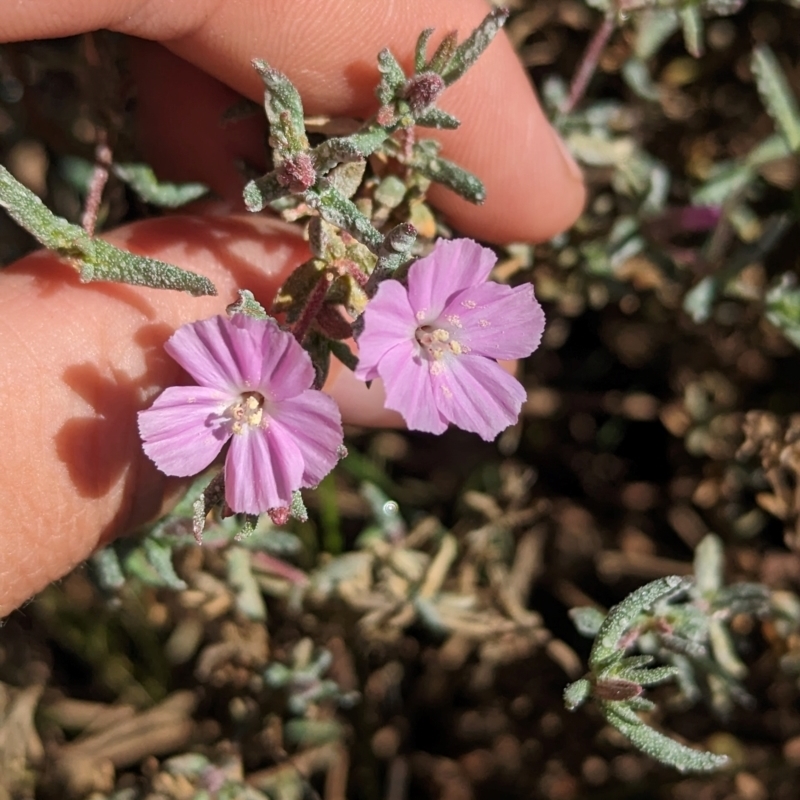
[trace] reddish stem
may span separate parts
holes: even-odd
[[[589,83],[597,68],[601,56],[611,36],[616,28],[616,19],[612,16],[607,16],[592,38],[583,55],[580,63],[571,83],[568,97],[564,105],[561,109],[561,113],[566,115],[572,112],[585,93]]]
[[[100,128],[97,135],[97,143],[95,149],[95,164],[90,181],[81,222],[83,228],[91,237],[94,233],[103,192],[109,176],[109,168],[112,162],[112,153],[107,144],[106,132]]]
[[[324,272],[320,277],[310,294],[305,306],[299,318],[293,327],[292,332],[298,342],[302,344],[303,341],[322,306],[329,287],[333,277],[330,273]]]

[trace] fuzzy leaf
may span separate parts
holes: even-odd
[[[154,288],[180,290],[196,296],[216,295],[216,290],[212,283],[205,277],[159,260],[134,254],[115,247],[102,239],[91,239],[91,249],[77,260],[81,268],[81,279],[86,282],[98,280],[118,282]]]
[[[592,637],[596,636],[606,616],[603,612],[596,608],[587,606],[588,607],[578,607],[570,610],[569,615],[578,632],[583,636],[588,637]]]
[[[620,659],[623,654],[619,647],[624,635],[636,621],[639,614],[650,609],[658,602],[687,589],[692,585],[692,579],[676,576],[666,576],[640,587],[611,609],[599,630],[590,654],[589,663],[593,673],[601,673],[604,667]]]
[[[758,45],[753,52],[751,66],[762,101],[793,152],[800,150],[800,109],[774,53],[767,45]]]
[[[415,73],[419,73],[425,71],[426,67],[426,57],[427,45],[434,30],[433,28],[427,28],[419,35],[415,48],[415,56],[414,65]]]
[[[585,677],[568,685],[565,689],[563,694],[565,706],[570,711],[574,710],[584,703],[590,696],[592,689],[590,681]]]
[[[457,80],[474,64],[508,19],[509,11],[503,8],[494,8],[462,44],[458,46],[441,75],[448,87]]]
[[[695,750],[679,743],[648,726],[631,711],[625,708],[624,704],[605,702],[600,704],[603,714],[608,722],[630,740],[633,745],[646,754],[662,763],[673,767],[682,772],[705,772],[718,769],[728,762],[728,757],[707,752]]]
[[[430,152],[434,149],[418,146],[415,150],[414,157],[410,165],[424,176],[447,187],[457,194],[473,203],[480,204],[485,200],[486,193],[483,184],[477,177],[450,161]]]
[[[263,80],[265,89],[264,106],[270,126],[270,138],[281,159],[290,154],[306,151],[309,146],[305,131],[302,101],[295,87],[287,77],[261,59],[254,59],[252,64]]]
[[[119,557],[113,545],[96,552],[90,559],[93,568],[97,576],[98,583],[103,590],[110,592],[119,590],[124,586],[125,578]]]
[[[376,91],[378,99],[382,106],[388,105],[395,97],[398,92],[406,83],[406,76],[402,68],[394,56],[388,49],[383,49],[378,56],[378,68],[381,75],[380,83]]]
[[[185,590],[189,586],[176,574],[172,559],[172,549],[167,541],[161,539],[157,539],[151,535],[146,537],[141,543],[148,562],[153,568],[161,580],[164,586],[179,591]]]
[[[669,681],[675,677],[677,670],[674,666],[664,666],[645,669],[625,669],[617,671],[618,676],[642,686],[650,686]]]
[[[158,260],[121,250],[102,239],[92,238],[83,229],[52,213],[38,197],[15,179],[4,167],[0,166],[0,205],[6,208],[12,218],[46,247],[75,262],[79,269],[81,280],[87,282],[96,280],[118,282],[157,288],[182,290],[194,295],[216,295],[216,289],[207,278]]]
[[[282,197],[289,195],[289,189],[277,181],[277,171],[273,171],[263,176],[249,182],[244,186],[243,197],[246,208],[252,212],[257,212],[262,210],[270,203]]]
[[[455,130],[461,125],[460,121],[452,115],[442,110],[435,107],[431,107],[417,117],[416,122],[417,126],[439,129]]]
[[[328,183],[318,191],[306,191],[304,198],[309,207],[316,209],[325,221],[346,231],[372,251],[378,253],[384,238],[365,215],[361,213],[353,202],[343,196],[332,186]]]
[[[113,172],[118,178],[126,183],[146,202],[162,207],[177,208],[201,197],[208,193],[208,187],[201,183],[193,182],[180,183],[160,182],[149,165],[135,163],[125,164],[115,163],[112,167]]]
[[[373,153],[384,143],[392,131],[380,125],[371,125],[346,137],[333,137],[323,142],[311,152],[317,172],[324,174],[340,163],[361,161]]]

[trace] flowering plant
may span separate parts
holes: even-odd
[[[472,65],[506,19],[506,11],[496,10],[459,46],[451,34],[428,61],[424,54],[430,30],[419,38],[414,74],[409,78],[388,50],[380,54],[379,112],[351,136],[330,138],[313,148],[306,134],[301,100],[290,80],[259,59],[253,64],[264,80],[275,170],[247,184],[244,201],[253,212],[270,205],[292,220],[309,215],[309,238],[313,259],[299,267],[279,292],[272,313],[284,315],[284,330],[246,292],[230,318],[218,317],[182,326],[165,347],[198,385],[168,388],[138,419],[145,452],[165,474],[187,477],[201,472],[228,446],[224,471],[224,499],[230,511],[252,515],[294,508],[296,490],[318,484],[340,457],[343,436],[340,415],[333,401],[319,391],[333,353],[365,381],[384,380],[388,407],[400,412],[411,429],[440,434],[450,423],[490,440],[516,421],[526,394],[523,386],[496,362],[526,357],[540,344],[545,317],[529,283],[513,288],[487,281],[496,259],[493,252],[468,239],[439,240],[428,255],[417,259],[414,213],[419,218],[419,197],[434,178],[474,202],[485,195],[479,179],[439,157],[436,142],[415,139],[414,126],[457,127],[459,121],[435,106],[440,94]],[[376,153],[405,170],[405,184],[390,172],[361,204],[351,201],[363,180],[367,156]],[[394,208],[408,212],[392,227],[385,216]],[[357,335],[358,362],[342,341]],[[350,324],[340,309],[360,321]]]
[[[524,387],[497,364],[497,359],[525,358],[538,347],[544,328],[544,314],[529,283],[513,288],[486,281],[496,260],[492,251],[466,239],[438,242],[430,254],[411,265],[406,286],[395,280],[385,280],[364,312],[364,330],[358,340],[360,355],[355,375],[365,381],[379,377],[384,381],[387,397],[386,406],[401,413],[410,428],[433,433],[443,433],[449,422],[489,440],[517,420],[525,395]]]
[[[334,400],[311,387],[315,374],[309,356],[288,332],[281,331],[273,321],[238,313],[229,318],[221,316],[183,326],[167,342],[164,349],[196,380],[197,386],[170,387],[163,392],[150,408],[139,413],[139,427],[145,452],[167,475],[188,477],[199,473],[215,460],[226,443],[230,442],[225,464],[225,500],[230,509],[238,513],[259,514],[275,508],[290,507],[294,490],[318,484],[337,462],[343,438],[340,415]]]

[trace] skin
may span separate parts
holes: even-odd
[[[164,342],[179,325],[223,312],[239,286],[251,289],[266,306],[288,270],[308,257],[304,243],[281,223],[242,211],[235,159],[263,160],[262,123],[256,119],[221,128],[218,117],[242,95],[261,100],[261,82],[248,63],[258,55],[293,78],[309,114],[365,116],[375,110],[376,53],[388,45],[408,69],[421,25],[436,27],[432,47],[451,29],[465,36],[487,12],[483,0],[399,0],[377,3],[328,0],[322,14],[318,0],[152,0],[88,0],[66,4],[61,0],[33,0],[4,8],[0,41],[43,39],[108,28],[128,35],[132,70],[138,93],[138,136],[145,157],[164,179],[205,181],[224,201],[179,215],[143,221],[107,234],[113,242],[209,276],[220,291],[216,298],[192,298],[183,294],[109,284],[80,285],[73,268],[46,252],[30,255],[0,273],[0,361],[5,367],[0,407],[3,429],[0,466],[6,503],[0,526],[0,618],[50,582],[65,574],[102,544],[161,513],[180,490],[180,482],[162,476],[140,450],[135,417],[166,386],[181,380],[180,370],[161,350]],[[501,34],[468,74],[445,93],[440,105],[463,120],[459,131],[441,133],[445,155],[480,176],[487,188],[487,203],[477,208],[441,189],[431,198],[459,233],[492,242],[545,240],[568,227],[580,213],[585,197],[581,176],[543,116],[531,87],[507,40]],[[344,370],[334,373],[325,389],[337,398],[346,421],[370,425],[397,422],[382,406],[379,386],[368,391]]]

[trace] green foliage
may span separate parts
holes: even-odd
[[[753,52],[751,65],[758,89],[765,106],[774,120],[780,132],[793,152],[800,150],[800,110],[786,78],[772,50],[766,45],[758,45]]]
[[[149,165],[136,163],[115,163],[112,167],[114,174],[133,189],[144,201],[157,206],[168,208],[177,208],[202,197],[208,193],[208,187],[203,184],[195,182],[188,182],[179,184],[159,181],[152,169]]]
[[[676,678],[686,702],[696,702],[706,688],[706,696],[719,713],[726,714],[734,701],[747,702],[747,695],[740,683],[746,672],[725,623],[738,614],[764,615],[770,612],[769,592],[761,585],[744,583],[725,586],[723,582],[724,559],[722,541],[714,535],[708,535],[697,546],[694,564],[695,580],[673,576],[658,579],[638,589],[603,616],[597,609],[575,608],[570,614],[582,635],[595,636],[589,659],[589,675],[566,687],[564,698],[567,708],[573,710],[591,697],[595,699],[606,720],[621,732],[639,749],[662,762],[683,771],[707,771],[725,765],[725,757],[693,750],[652,729],[636,713],[652,709],[653,705],[642,696],[644,688]],[[667,666],[649,667],[655,656],[670,662]],[[626,652],[635,645],[644,655],[627,656]]]
[[[217,291],[207,278],[158,260],[124,251],[101,239],[91,237],[81,228],[53,214],[36,195],[16,180],[5,168],[0,165],[0,203],[14,220],[44,245],[75,265],[82,281],[111,281],[155,288],[182,290],[194,295],[214,295]]]

